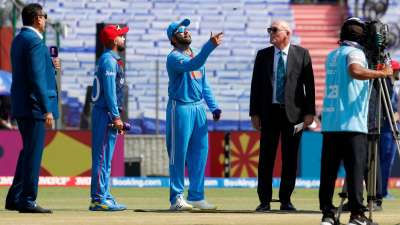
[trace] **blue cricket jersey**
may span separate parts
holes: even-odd
[[[349,74],[348,67],[348,55],[353,51],[358,51],[357,54],[363,56],[363,67],[368,68],[366,57],[362,50],[352,46],[343,45],[330,53],[329,54],[326,61],[326,84],[325,95],[323,103],[322,122],[322,132],[355,132],[368,133],[367,123],[369,94],[369,80],[359,80],[355,79]]]
[[[204,65],[209,55],[216,47],[211,41],[208,41],[197,55],[197,50],[192,49],[194,56],[189,56],[175,49],[168,55],[166,65],[169,78],[168,94],[170,100],[175,100],[184,103],[191,103],[200,101],[204,98],[211,112],[218,108],[217,104],[211,90],[205,75],[205,69]]]
[[[95,78],[93,84],[92,99],[94,103],[94,106],[106,108],[111,114],[113,118],[120,117],[120,111],[123,107],[123,101],[124,95],[123,91],[125,83],[125,77],[123,69],[120,64],[121,60],[120,56],[115,52],[107,48],[98,61],[98,65],[96,67]]]

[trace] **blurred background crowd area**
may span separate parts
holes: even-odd
[[[127,48],[123,55],[126,61],[125,66],[127,82],[125,119],[133,125],[132,134],[165,134],[165,111],[168,99],[168,77],[165,65],[166,57],[172,48],[166,35],[166,29],[170,22],[189,17],[192,22],[189,28],[192,34],[192,47],[200,48],[208,39],[211,32],[224,32],[224,42],[209,58],[206,64],[207,77],[223,112],[221,122],[214,123],[209,112],[209,131],[245,131],[252,130],[248,113],[249,107],[250,84],[255,56],[258,50],[269,46],[267,28],[273,20],[284,20],[289,22],[293,30],[292,43],[308,48],[312,57],[315,79],[317,112],[321,111],[324,92],[325,73],[324,64],[327,53],[337,47],[338,35],[342,21],[349,16],[356,16],[366,19],[379,19],[390,26],[390,39],[389,50],[393,59],[400,59],[400,30],[399,26],[400,0],[327,0],[323,1],[257,0],[71,0],[25,0],[0,0],[0,97],[1,119],[0,127],[7,128],[15,127],[9,120],[9,87],[11,83],[11,72],[9,54],[12,39],[22,26],[20,12],[24,4],[35,2],[42,4],[48,14],[49,22],[45,36],[47,46],[59,46],[59,56],[62,61],[62,70],[60,74],[60,90],[62,118],[56,128],[61,129],[86,129],[90,127],[90,100],[88,92],[92,84],[96,60],[102,52],[96,34],[103,24],[127,24],[131,29],[127,36]]]

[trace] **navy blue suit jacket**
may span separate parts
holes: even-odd
[[[55,119],[58,119],[58,94],[56,80],[56,71],[49,53],[49,51],[43,40],[39,38],[38,34],[28,28],[22,28],[20,33],[13,39],[11,50],[12,74],[11,96],[12,104],[12,117],[18,118],[44,119],[44,114],[48,112],[52,112]]]

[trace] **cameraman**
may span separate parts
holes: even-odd
[[[346,20],[342,26],[340,36],[340,46],[328,54],[326,62],[326,91],[323,104],[322,121],[323,143],[321,161],[321,180],[319,194],[320,208],[323,214],[321,225],[328,225],[339,224],[339,221],[335,221],[334,214],[335,207],[332,202],[337,174],[341,160],[343,160],[346,173],[346,180],[348,188],[349,207],[351,212],[349,225],[370,225],[375,224],[364,215],[363,208],[363,175],[367,160],[367,120],[370,85],[369,79],[386,77],[392,74],[392,69],[389,67],[385,67],[381,70],[373,70],[367,69],[368,63],[365,55],[363,51],[363,45],[365,37],[365,23],[358,18],[353,17]]]

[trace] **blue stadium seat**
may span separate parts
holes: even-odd
[[[225,115],[231,111],[238,115],[248,108],[244,104],[248,105],[250,88],[250,83],[255,55],[259,49],[267,47],[267,39],[266,28],[273,19],[281,18],[290,22],[294,20],[289,4],[289,0],[228,0],[224,1],[212,0],[160,0],[156,1],[142,0],[127,0],[110,2],[106,0],[87,0],[75,1],[49,0],[44,3],[50,19],[66,24],[70,27],[68,36],[61,39],[60,57],[63,63],[62,90],[62,101],[66,109],[69,127],[79,124],[79,113],[82,109],[86,89],[85,87],[92,84],[95,65],[95,24],[101,22],[118,22],[127,23],[131,29],[127,36],[126,66],[127,84],[130,90],[128,99],[130,119],[143,121],[135,125],[132,133],[141,133],[154,132],[154,121],[155,115],[146,112],[155,109],[154,101],[155,95],[156,60],[159,60],[160,90],[160,110],[164,112],[168,97],[168,78],[165,67],[166,55],[171,51],[172,47],[165,34],[165,29],[171,21],[189,17],[192,21],[190,28],[193,34],[193,47],[200,48],[209,37],[210,32],[225,31],[224,43],[211,54],[206,65],[208,80]],[[209,122],[209,130],[247,129],[249,117],[223,117],[219,123]],[[50,41],[55,39],[55,32],[48,29],[47,37]],[[294,42],[299,42],[299,37],[293,36]],[[37,2],[32,0],[26,2]],[[237,106],[233,106],[235,101]]]

